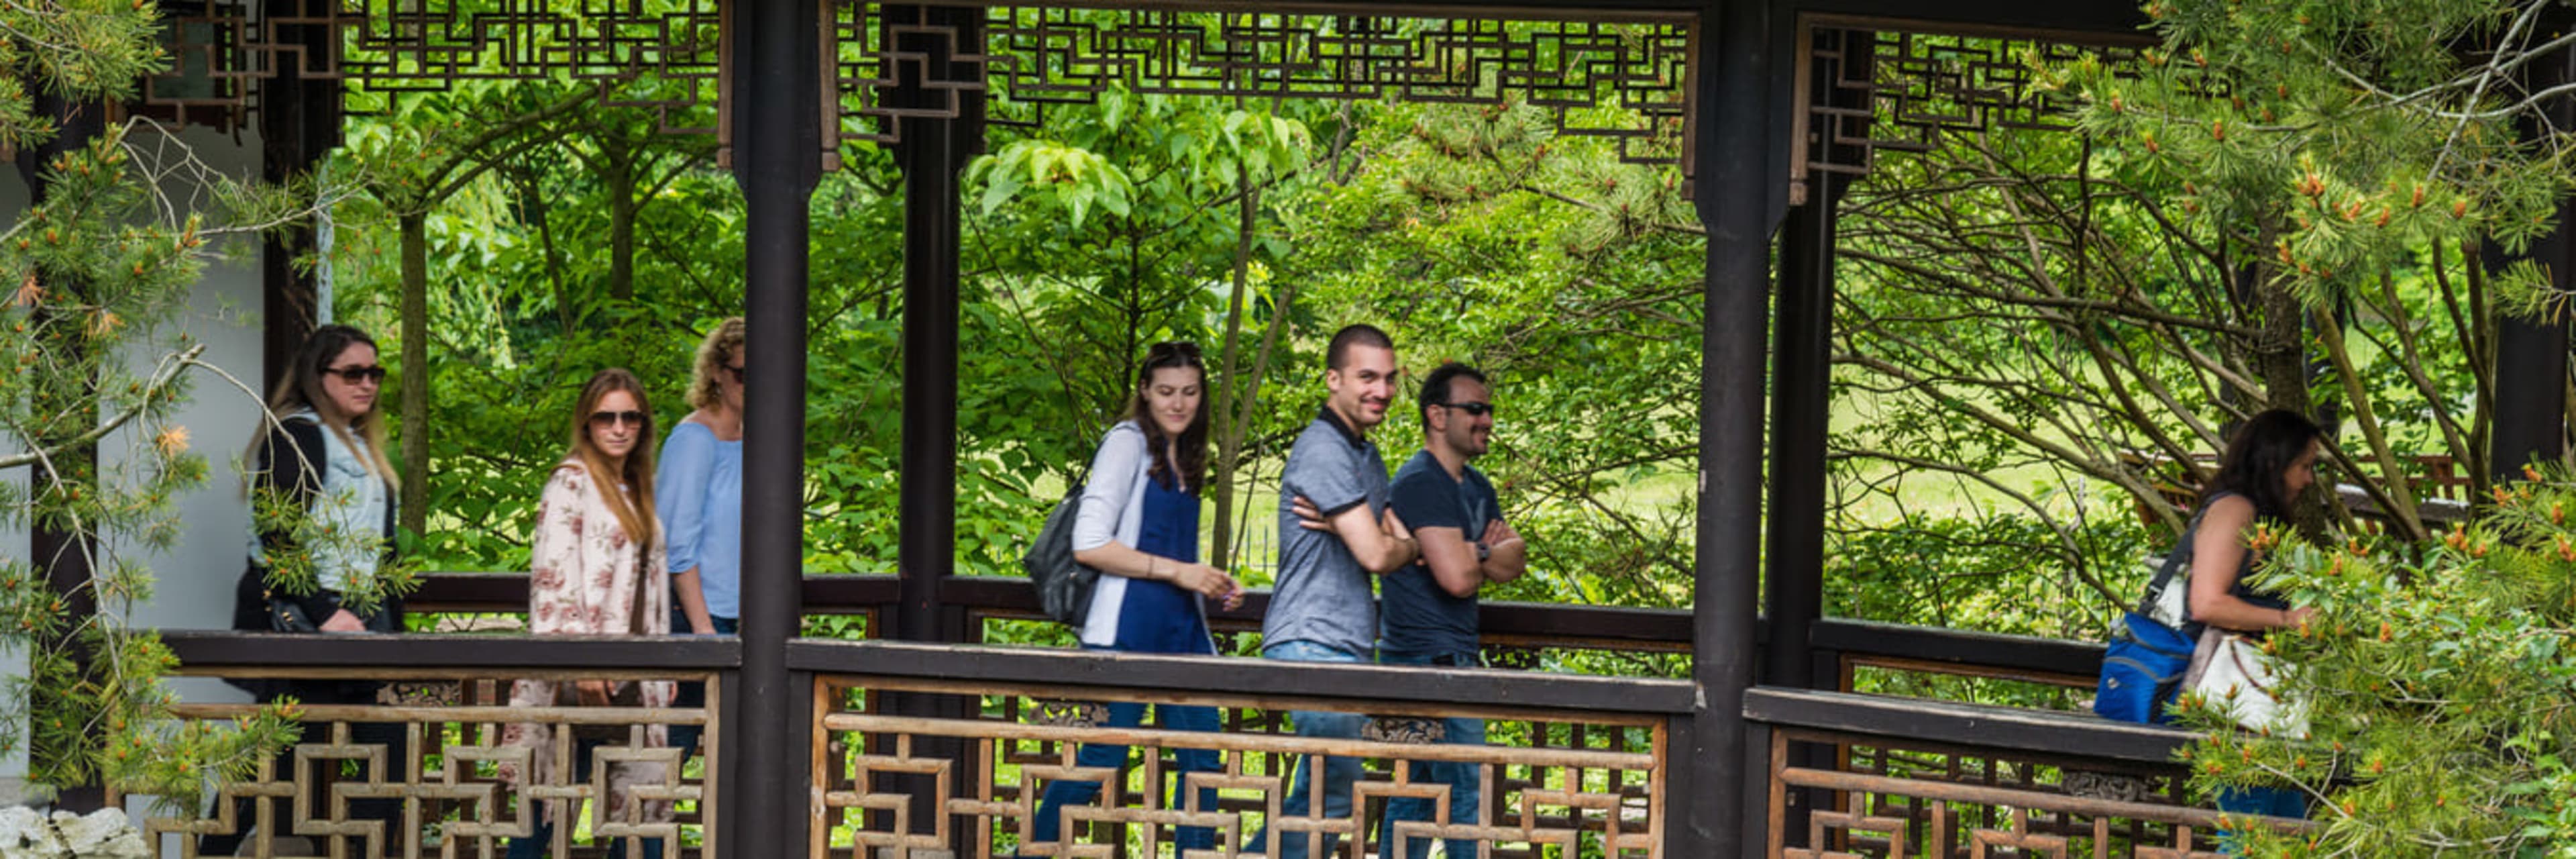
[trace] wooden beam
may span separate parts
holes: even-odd
[[[159,638],[190,671],[226,667],[342,667],[480,669],[496,668],[559,669],[650,667],[656,670],[728,670],[742,663],[742,643],[732,636],[558,636],[530,637],[479,635],[333,635],[326,646],[318,646],[313,635],[211,631],[164,630]]]
[[[835,641],[804,639],[788,644],[789,665],[796,670],[828,674],[1052,685],[1075,697],[1083,687],[1173,689],[1212,694],[1489,704],[1509,707],[1675,714],[1691,712],[1696,699],[1692,685],[1683,681],[1567,675],[1475,668],[1430,670],[1365,664],[1296,663],[1213,656],[1181,656],[1040,648],[980,646],[967,647],[887,641]]]
[[[1745,695],[1744,717],[1780,728],[1800,728],[2030,754],[2099,759],[2171,767],[2178,751],[2200,735],[2190,731],[2109,720],[2087,714],[1807,690],[1761,687]]]

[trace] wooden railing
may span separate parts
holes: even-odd
[[[709,702],[720,700],[741,660],[735,638],[540,638],[485,636],[294,636],[166,631],[163,637],[182,661],[182,676],[299,682],[299,689],[340,694],[377,687],[371,703],[302,704],[293,709],[303,734],[284,756],[257,763],[250,779],[222,784],[202,816],[152,816],[145,829],[166,847],[159,855],[201,855],[501,856],[509,839],[533,837],[541,801],[562,801],[588,808],[554,827],[549,856],[595,856],[612,840],[627,841],[628,856],[640,856],[642,841],[660,841],[667,859],[713,855],[719,815],[721,707],[511,707],[512,681],[704,682]],[[633,802],[676,805],[674,819],[660,821],[605,801],[610,775],[634,782]],[[180,719],[223,724],[261,709],[256,705],[188,703],[173,707]],[[707,743],[694,764],[667,741],[669,730],[683,727],[703,730]],[[503,731],[512,724],[546,726],[549,742],[506,744]],[[617,736],[595,745],[575,741],[573,725],[604,726]]]
[[[1103,855],[1136,843],[1155,856],[1187,826],[1214,830],[1214,844],[1229,851],[1266,826],[1274,839],[1308,840],[1319,857],[1325,837],[1364,842],[1362,850],[1386,856],[1373,822],[1399,797],[1431,801],[1432,817],[1396,827],[1395,838],[1444,840],[1491,857],[1666,856],[1675,721],[1688,721],[1696,695],[1686,681],[1539,674],[1485,669],[1422,669],[1037,649],[806,640],[791,645],[790,668],[813,675],[818,758],[813,856],[875,855],[878,850],[948,851],[951,856]],[[1366,770],[1347,813],[1328,815],[1311,794],[1304,815],[1290,810],[1289,772],[1307,754],[1362,759]],[[1214,733],[1103,726],[1096,705],[1107,702],[1213,707],[1219,715]],[[1037,843],[1031,830],[1044,786],[1065,781],[1094,782],[1101,798],[1066,810],[1063,840]],[[1475,821],[1455,820],[1446,811],[1450,784],[1416,779],[1412,764],[1436,762],[1468,767],[1482,792]],[[1312,738],[1286,732],[1282,716],[1291,709],[1359,715],[1369,727],[1363,738]],[[1103,741],[1142,750],[1141,763],[1125,771],[1077,767],[1076,747]],[[1434,742],[1413,729],[1454,719],[1473,720],[1487,740],[1472,744]],[[1165,753],[1178,748],[1214,750],[1215,769],[1172,779]]]
[[[1215,830],[1218,846],[1239,846],[1264,825],[1296,838],[1347,837],[1379,850],[1374,820],[1393,799],[1440,797],[1447,786],[1415,777],[1414,763],[1467,765],[1483,790],[1477,820],[1405,822],[1397,837],[1461,840],[1492,856],[1665,856],[1672,850],[1675,742],[1697,699],[1684,681],[1475,669],[1303,664],[1240,658],[1143,656],[1060,649],[797,639],[786,658],[814,703],[808,733],[786,741],[814,750],[812,855],[1107,855],[1142,845],[1158,856],[1183,828]],[[2193,804],[2172,754],[2190,734],[2055,712],[1805,690],[1758,688],[1746,700],[1756,750],[1769,749],[1773,855],[1973,855],[1982,847],[2146,857],[2207,855],[2218,816]],[[279,832],[349,838],[361,824],[326,798],[395,798],[418,810],[422,854],[476,855],[530,829],[520,810],[530,798],[589,797],[596,789],[564,782],[514,789],[494,779],[495,762],[513,754],[480,739],[500,721],[721,724],[723,706],[633,713],[499,707],[497,678],[702,677],[721,689],[742,657],[735,639],[535,640],[514,636],[331,637],[327,648],[306,637],[174,632],[169,639],[193,675],[405,678],[460,691],[440,707],[312,708],[311,761],[400,753],[410,765],[400,778],[328,787],[324,804],[294,808],[292,797],[318,788],[306,773],[266,774],[231,791],[268,797]],[[1813,625],[1810,644],[1820,669],[1898,671],[2088,688],[2101,655],[2098,644],[1828,619]],[[1484,615],[1489,650],[1548,646],[1687,654],[1687,612],[1489,603]],[[1359,808],[1346,814],[1286,814],[1286,775],[1302,755],[1327,753],[1367,761]],[[411,604],[421,610],[511,613],[525,596],[523,575],[439,574]],[[673,831],[596,826],[587,834],[677,837],[691,846],[667,856],[713,855],[719,773],[708,760],[686,769],[700,812]],[[813,576],[804,585],[816,615],[891,612],[891,577]],[[1024,581],[961,579],[941,589],[984,621],[1018,620],[1036,615]],[[1215,707],[1215,733],[1109,727],[1099,718],[1109,702]],[[1070,843],[1033,843],[1030,829],[1044,785],[1088,781],[1108,790],[1065,815]],[[1192,782],[1218,788],[1211,803],[1187,789],[1167,797],[1145,787],[1176,775],[1166,757],[1181,749],[1215,749],[1221,765]],[[1301,737],[1287,731],[1290,709],[1365,715],[1374,732],[1360,740]],[[1430,717],[1463,717],[1486,729],[1484,744],[1405,742]],[[1074,750],[1105,741],[1145,751],[1127,770],[1079,767]],[[348,731],[368,723],[401,725],[416,739],[401,749],[372,748]],[[158,832],[238,831],[217,809],[205,820],[159,822]],[[1220,628],[1247,629],[1267,598],[1257,593],[1243,610],[1214,618]],[[241,709],[190,704],[189,718],[229,718]]]
[[[1748,693],[1745,714],[1768,733],[1770,856],[1799,859],[1832,855],[1984,856],[2008,849],[2019,855],[2216,859],[2223,815],[2191,803],[2176,753],[2196,735],[2175,729],[2115,722],[2086,715],[1816,691],[1758,688]],[[2232,825],[2304,828],[2304,821],[2239,817]]]

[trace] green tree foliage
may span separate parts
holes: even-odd
[[[213,175],[189,173],[196,164],[157,142],[158,130],[110,124],[85,141],[70,141],[40,167],[41,196],[0,233],[0,367],[10,381],[0,392],[0,476],[0,524],[45,530],[67,537],[62,555],[42,560],[0,554],[0,650],[26,657],[27,673],[0,679],[0,745],[28,748],[32,781],[49,786],[100,784],[193,806],[202,791],[204,768],[239,775],[293,736],[274,711],[243,720],[237,730],[167,719],[171,696],[157,682],[174,664],[155,634],[128,626],[128,611],[153,593],[148,556],[170,548],[180,531],[172,500],[206,483],[208,462],[190,447],[190,430],[171,421],[199,372],[222,374],[199,360],[203,351],[178,318],[216,237],[272,222],[292,205]],[[0,9],[0,148],[34,146],[56,139],[58,114],[38,107],[19,82],[31,81],[82,111],[101,110],[96,100],[125,96],[138,76],[161,67],[153,9],[132,3],[36,3]],[[156,176],[202,179],[226,226],[211,229],[190,204],[168,198]],[[102,457],[101,445],[123,445],[122,458]],[[86,569],[86,579],[53,574]]]
[[[2239,728],[2214,710],[2186,698],[2187,723],[2213,732],[2187,751],[2196,786],[2290,785],[2309,794],[2323,831],[2303,838],[2263,832],[2248,855],[2409,857],[2442,855],[2565,856],[2576,841],[2576,766],[2576,708],[2576,531],[2567,518],[2576,508],[2576,483],[2562,476],[2496,488],[2493,512],[2422,550],[2363,542],[2325,547],[2267,532],[2255,535],[2256,545],[2281,544],[2267,556],[2257,581],[2319,611],[2303,628],[2274,632],[2264,646],[2284,665],[2290,694],[2311,703],[2311,737],[2262,736]]]

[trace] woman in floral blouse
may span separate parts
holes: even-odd
[[[579,398],[569,455],[557,466],[544,489],[534,539],[528,629],[538,635],[662,635],[669,631],[668,588],[663,586],[665,557],[651,489],[654,471],[647,440],[655,433],[642,385],[630,371],[612,368],[593,375]],[[503,780],[525,785],[586,784],[599,739],[554,736],[561,726],[520,722],[504,728],[503,744],[530,749],[528,772],[520,773],[515,762],[501,766]],[[562,705],[668,707],[675,693],[672,682],[579,681],[563,688],[549,681],[521,680],[512,687],[511,707],[536,708]],[[635,788],[665,783],[666,767],[659,763],[620,763],[611,772],[605,810],[593,810],[593,831],[603,822],[664,823],[673,819],[668,800],[635,801]],[[532,837],[513,839],[508,854],[513,859],[537,859],[553,848],[555,829],[575,809],[566,801],[548,801],[540,812]],[[642,729],[643,746],[665,745],[666,728],[655,724]],[[643,840],[645,859],[660,859],[661,839]],[[623,857],[626,838],[613,841],[610,856]],[[568,778],[560,771],[568,759],[573,771]],[[640,808],[640,819],[629,815],[628,808]]]

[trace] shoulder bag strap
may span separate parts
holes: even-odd
[[[2150,583],[2134,611],[2139,614],[2152,617],[2154,608],[2165,588],[2187,569],[2187,565],[2194,555],[2191,544],[2196,540],[2198,529],[2207,510],[2205,506],[2193,514],[2179,544],[2168,554],[2158,573]]]

